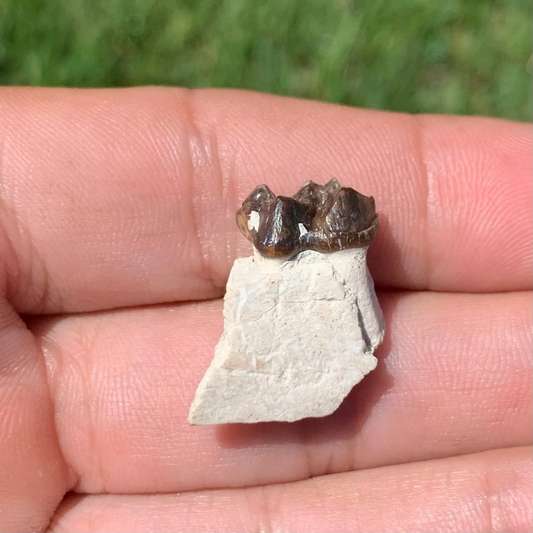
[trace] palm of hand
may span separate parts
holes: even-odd
[[[522,531],[531,528],[531,229],[530,134],[528,126],[484,119],[422,117],[382,114],[244,93],[218,92],[190,93],[159,89],[81,92],[6,89],[0,105],[0,282],[0,530],[13,531],[266,531]],[[334,175],[376,197],[383,227],[369,258],[389,330],[377,368],[331,417],[294,423],[197,428],[186,425],[188,405],[222,329],[220,297],[234,256],[247,254],[247,243],[239,237],[233,218],[239,200],[260,181],[268,180],[276,190],[291,193],[308,178],[322,181]]]

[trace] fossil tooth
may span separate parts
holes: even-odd
[[[248,197],[237,212],[237,223],[242,233],[254,246],[262,256],[274,258],[288,258],[304,250],[313,250],[325,253],[350,248],[369,246],[377,234],[379,226],[379,220],[375,210],[374,198],[365,196],[350,188],[341,186],[335,178],[325,185],[320,185],[310,181],[306,182],[292,198],[281,196],[276,197],[266,185],[260,185]],[[248,224],[252,218],[257,218],[258,224]]]
[[[326,416],[336,409],[355,384],[377,365],[374,349],[382,342],[384,333],[383,318],[366,263],[367,249],[376,236],[379,225],[374,199],[363,195],[333,179],[324,186],[308,181],[293,197],[277,196],[265,185],[258,186],[243,203],[236,216],[239,229],[255,248],[254,256],[236,260],[229,277],[224,302],[224,332],[215,349],[215,356],[199,385],[189,412],[189,423],[198,425],[242,422],[283,421],[290,422],[304,418]]]

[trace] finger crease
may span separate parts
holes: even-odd
[[[414,148],[418,164],[422,179],[422,194],[424,197],[423,206],[424,204],[423,222],[425,226],[424,232],[425,238],[424,249],[424,280],[422,288],[426,290],[430,290],[432,286],[432,277],[433,269],[431,255],[430,205],[434,197],[434,184],[428,168],[423,131],[424,125],[422,117],[413,115],[413,122],[412,126],[414,141]]]
[[[201,210],[197,205],[197,197],[202,201],[204,195],[196,193],[199,189],[196,182],[200,182],[200,190],[202,185],[202,173],[206,172],[210,175],[208,166],[213,166],[212,155],[209,150],[206,150],[207,141],[202,134],[198,125],[195,111],[193,91],[187,91],[183,104],[188,127],[186,131],[187,156],[189,160],[190,176],[190,181],[189,185],[191,197],[191,220],[197,248],[200,257],[201,265],[200,264],[201,277],[208,282],[210,289],[215,289],[216,285],[213,274],[208,249],[202,237],[202,229]]]

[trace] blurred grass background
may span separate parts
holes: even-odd
[[[0,0],[0,84],[38,85],[80,87],[125,86],[145,84],[180,85],[190,87],[237,87],[374,108],[413,112],[432,112],[489,115],[531,121],[532,107],[531,91],[532,49],[532,0],[87,0]]]

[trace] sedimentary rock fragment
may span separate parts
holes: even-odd
[[[382,342],[384,331],[383,318],[366,264],[367,247],[377,233],[378,223],[373,198],[364,196],[351,189],[341,187],[335,179],[323,187],[308,181],[293,198],[275,196],[265,185],[256,188],[237,213],[238,226],[256,248],[253,256],[236,260],[229,277],[224,303],[224,332],[215,350],[215,356],[196,392],[189,416],[190,424],[216,424],[240,422],[293,421],[308,417],[326,416],[334,411],[353,387],[378,364],[372,352]]]

